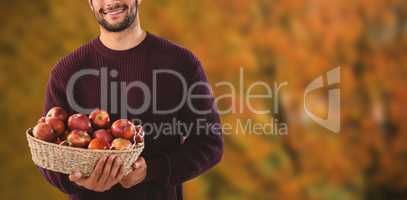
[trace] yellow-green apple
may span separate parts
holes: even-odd
[[[122,150],[127,148],[131,148],[132,144],[129,140],[121,138],[116,138],[112,141],[111,148],[117,150]]]
[[[96,109],[90,113],[89,118],[91,120],[92,124],[95,128],[106,128],[109,126],[110,120],[109,113],[108,115],[107,111],[99,109]]]

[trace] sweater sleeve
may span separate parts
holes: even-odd
[[[47,84],[45,97],[44,116],[51,108],[55,106],[59,106],[63,108],[69,112],[69,109],[66,98],[65,91],[61,85],[61,80],[57,78],[54,73],[50,73],[49,79]],[[51,171],[40,167],[37,167],[46,180],[51,184],[56,187],[63,192],[69,194],[75,194],[85,190],[85,189],[77,185],[69,180],[68,175],[56,172]]]
[[[160,154],[145,158],[147,165],[147,175],[145,181],[152,181],[160,184],[169,185],[178,185],[195,177],[205,172],[215,165],[221,160],[223,153],[223,140],[219,116],[214,106],[214,99],[207,84],[207,79],[202,67],[197,58],[192,55],[184,68],[193,69],[183,75],[187,79],[188,89],[193,87],[192,92],[187,94],[187,100],[182,109],[179,111],[177,120],[193,128],[186,133],[181,133],[187,136],[185,142],[171,152],[165,152]],[[197,111],[209,111],[205,113],[198,113]],[[192,100],[188,103],[189,97]]]

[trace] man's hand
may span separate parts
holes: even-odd
[[[120,182],[121,185],[125,188],[129,188],[134,186],[140,183],[145,179],[147,172],[147,166],[145,161],[143,157],[140,156],[133,165],[133,171],[123,178]]]
[[[104,157],[99,160],[92,173],[89,177],[82,177],[82,174],[79,172],[75,172],[69,176],[70,180],[78,185],[90,190],[98,192],[102,192],[108,190],[122,179],[124,175],[122,171],[122,162],[119,157],[113,155],[108,157]]]

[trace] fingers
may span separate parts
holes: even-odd
[[[121,161],[120,157],[117,157],[114,162],[112,168],[110,172],[109,179],[108,181],[113,182],[115,182],[119,174],[122,165],[122,161]]]
[[[69,180],[74,182],[82,178],[82,174],[79,172],[76,171],[74,172],[73,173],[69,175]]]
[[[142,157],[139,157],[133,164],[133,168],[136,169],[140,168],[142,166],[143,162],[144,161]]]
[[[137,169],[139,166],[140,165],[136,162],[138,161],[134,162],[132,166],[133,166],[133,169]]]
[[[117,155],[112,155],[108,157],[102,157],[97,163],[92,173],[88,178],[84,178],[80,172],[75,172],[70,175],[69,179],[79,185],[91,190],[100,192],[105,191],[109,189],[120,181],[124,178],[123,162]]]
[[[109,156],[106,162],[101,176],[99,180],[99,182],[103,184],[104,183],[106,183],[109,179],[109,178],[113,164],[117,156],[116,155],[113,155]]]
[[[94,169],[90,177],[90,178],[93,182],[97,182],[99,179],[102,173],[107,157],[106,158],[105,156],[100,159],[99,160]]]
[[[121,165],[118,173],[116,177],[116,180],[119,181],[123,179],[124,178],[125,178],[124,170],[123,169],[123,165]]]
[[[120,180],[120,184],[123,186],[121,187],[127,188],[127,189],[131,187],[132,179],[132,173],[133,173],[135,172],[131,172],[129,175],[125,176],[121,179]]]
[[[144,180],[145,176],[146,165],[145,161],[143,157],[140,157],[133,163],[132,168],[133,166],[133,171],[129,174],[126,176],[120,179],[120,183],[124,188],[128,188],[132,187],[137,184]]]
[[[69,175],[69,180],[76,183],[76,184],[81,186],[85,184],[84,183],[85,179],[83,177],[82,179],[82,174],[79,172],[76,171],[74,172],[73,173]]]

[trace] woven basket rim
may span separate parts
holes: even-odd
[[[68,150],[71,150],[85,152],[91,152],[110,153],[124,153],[128,152],[129,153],[133,152],[136,148],[139,148],[144,147],[144,142],[140,144],[136,144],[135,147],[135,149],[117,150],[107,150],[89,149],[81,148],[66,146],[61,145],[49,142],[44,141],[36,138],[32,136],[32,129],[34,128],[29,128],[26,130],[26,134],[27,138],[35,141],[46,145],[50,145],[56,147]]]

